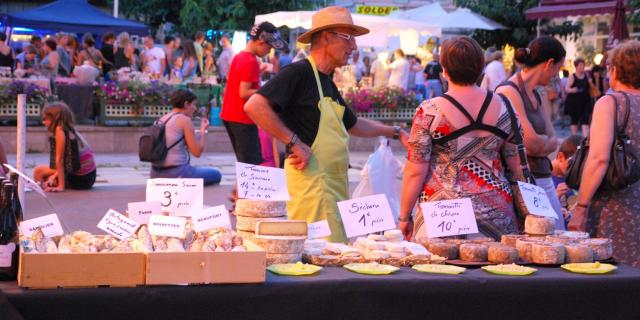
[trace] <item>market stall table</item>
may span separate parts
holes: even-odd
[[[341,268],[325,268],[316,276],[298,277],[279,276],[268,273],[265,284],[189,286],[150,286],[131,288],[104,288],[29,290],[18,288],[16,282],[0,283],[0,289],[10,303],[27,319],[256,319],[438,319],[640,319],[640,270],[621,265],[618,270],[609,275],[586,275],[570,273],[559,268],[540,268],[533,276],[521,277],[491,275],[479,269],[471,269],[460,275],[445,275],[425,274],[406,268],[387,276],[368,276],[352,273]]]

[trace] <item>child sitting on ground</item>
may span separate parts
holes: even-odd
[[[577,148],[580,143],[582,138],[576,135],[573,135],[566,138],[561,144],[557,153],[556,158],[552,162],[552,179],[556,188],[556,192],[561,204],[564,218],[566,224],[570,219],[569,203],[575,202],[575,197],[577,192],[569,188],[565,182],[565,175],[569,165],[569,160],[576,152]]]

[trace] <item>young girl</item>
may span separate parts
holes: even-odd
[[[75,130],[73,115],[68,106],[64,102],[47,103],[43,110],[43,117],[42,122],[47,128],[50,134],[49,138],[50,146],[50,165],[38,165],[34,170],[34,179],[38,182],[42,183],[44,190],[52,192],[60,192],[65,190],[65,188],[74,189],[90,189],[95,182],[96,176],[96,166],[91,148],[83,137]],[[72,153],[65,149],[71,146],[74,140],[77,141],[78,148],[79,168],[67,173],[65,168],[75,167],[68,162],[73,162],[70,156],[64,156]]]

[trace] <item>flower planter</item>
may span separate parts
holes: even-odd
[[[141,107],[135,104],[111,104],[103,102],[101,103],[99,124],[104,125],[149,125],[151,124],[160,117],[168,113],[172,110],[172,106],[158,105],[144,105]]]
[[[398,108],[393,110],[385,109],[374,109],[369,112],[358,112],[356,113],[358,117],[376,120],[386,122],[402,122],[411,121],[415,113],[415,108]]]
[[[0,104],[0,120],[17,120],[17,104]],[[27,103],[27,107],[26,114],[27,120],[32,120],[39,121],[41,120],[42,110],[43,105],[38,103]]]

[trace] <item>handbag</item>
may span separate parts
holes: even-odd
[[[507,97],[502,94],[498,95],[505,101],[506,108],[509,113],[513,135],[512,141],[517,145],[518,153],[520,161],[520,165],[524,179],[524,182],[531,184],[535,184],[535,180],[532,175],[527,161],[527,158],[523,140],[515,113],[511,104]],[[520,226],[524,222],[524,218],[530,213],[526,206],[525,202],[517,180],[509,179],[511,186],[514,209]]]
[[[622,126],[618,127],[617,114],[620,104],[617,95],[608,94],[615,99],[614,122],[614,140],[612,145],[610,158],[607,170],[598,191],[612,191],[624,189],[640,180],[640,162],[637,157],[635,148],[632,146],[631,141],[626,132],[631,109],[630,100],[626,93],[620,92],[626,98],[626,109],[624,115],[624,121]],[[569,166],[565,176],[566,184],[573,189],[579,189],[583,171],[589,152],[589,143],[588,138],[584,138],[578,147],[576,152],[569,162]]]

